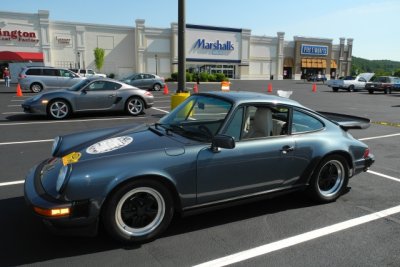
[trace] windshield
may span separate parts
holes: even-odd
[[[232,107],[230,102],[212,96],[194,95],[187,99],[169,114],[161,119],[156,125],[156,127],[160,126],[170,131],[192,139],[203,141],[210,141],[213,136],[217,134]]]
[[[78,91],[85,87],[89,82],[90,84],[90,80],[85,80],[87,79],[83,80],[80,82],[69,88],[66,90],[74,91]]]

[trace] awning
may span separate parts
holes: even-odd
[[[336,69],[337,67],[337,62],[335,60],[331,59],[331,70],[332,68]]]
[[[318,68],[323,69],[321,68],[326,68],[326,59],[322,58],[302,58],[301,61],[301,67],[304,68]]]
[[[284,67],[292,67],[294,66],[294,62],[293,58],[284,58],[283,68]]]
[[[44,59],[43,54],[44,53],[36,52],[15,52],[7,51],[3,51],[1,52],[0,53],[0,60],[3,61],[9,61],[24,62],[28,61],[37,62],[43,62]]]

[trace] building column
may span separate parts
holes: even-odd
[[[84,26],[76,26],[75,30],[76,32],[76,37],[75,35],[76,40],[75,51],[76,57],[76,61],[78,65],[77,67],[80,68],[86,68],[85,64],[86,60],[85,62],[86,55],[85,54],[86,50],[85,41],[85,30],[86,30]]]
[[[234,78],[243,79],[248,79],[249,75],[249,62],[250,48],[250,44],[251,30],[247,29],[242,29],[241,40],[241,44],[239,53],[241,62],[238,67],[238,73],[236,73],[236,77]]]
[[[145,41],[145,33],[144,35],[145,27],[145,20],[141,19],[138,19],[134,22],[136,22],[135,35],[135,50],[137,54],[136,59],[136,64],[135,69],[136,67],[136,72],[144,72],[144,61]]]
[[[347,70],[346,75],[350,75],[351,73],[352,57],[352,50],[353,42],[353,38],[348,38],[347,41],[348,52],[347,63]]]
[[[345,75],[345,71],[346,70],[342,69],[343,63],[345,59],[344,58],[344,52],[345,38],[343,37],[341,38],[340,39],[340,45],[339,58],[337,71],[337,75],[341,76]]]
[[[283,80],[283,70],[284,52],[284,37],[285,33],[283,32],[278,32],[277,34],[278,38],[277,51],[276,68],[275,73],[276,73],[276,77],[275,79],[279,80]]]
[[[171,60],[171,67],[170,71],[171,73],[178,72],[178,24],[176,23],[171,23],[171,43],[170,47],[171,51],[170,50]]]
[[[49,11],[45,10],[39,10],[38,12],[39,22],[41,46],[42,53],[44,54],[44,64],[47,65],[53,65],[52,62],[51,47],[50,42],[49,21]]]

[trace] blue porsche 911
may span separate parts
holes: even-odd
[[[374,157],[370,152],[368,146],[353,137],[347,130],[369,127],[369,119],[352,116],[313,111],[290,99],[263,94],[244,92],[212,92],[192,95],[171,112],[152,125],[126,126],[73,134],[57,137],[54,142],[51,157],[43,161],[32,169],[25,179],[25,197],[32,210],[55,232],[95,235],[100,222],[112,237],[123,242],[144,242],[155,238],[167,228],[174,215],[204,211],[208,209],[285,193],[301,190],[316,201],[322,203],[334,201],[344,192],[351,177],[368,169],[374,163]]]

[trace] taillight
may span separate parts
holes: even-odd
[[[150,92],[146,91],[144,94],[148,96],[152,96],[154,95]]]
[[[366,148],[363,155],[363,158],[368,158],[370,152],[369,148]]]

